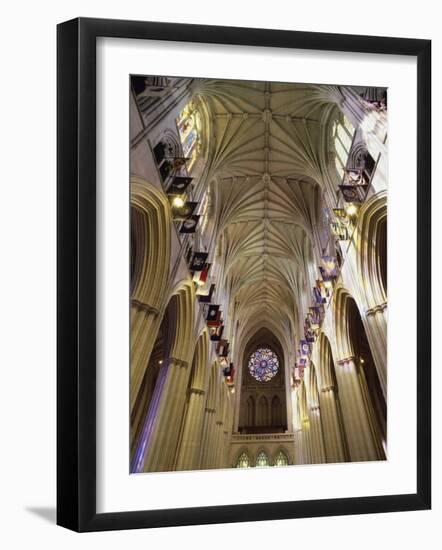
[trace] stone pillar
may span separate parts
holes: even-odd
[[[310,425],[310,421],[308,417],[302,420],[302,448],[303,464],[312,464],[311,440]]]
[[[205,407],[205,391],[197,388],[191,388],[187,412],[184,424],[183,433],[176,466],[176,470],[189,470],[198,469],[203,436],[204,409]]]
[[[379,380],[383,393],[385,399],[387,399],[387,304],[385,303],[374,307],[366,311],[366,332]]]
[[[385,457],[381,444],[377,439],[371,416],[371,412],[367,406],[366,397],[363,392],[359,375],[359,366],[357,366],[353,357],[350,357],[339,361],[336,370],[336,375],[338,383],[340,400],[350,456],[350,461],[356,461],[379,460]]]
[[[132,299],[131,306],[131,326],[130,330],[131,360],[130,368],[131,384],[130,396],[131,410],[133,409],[143,378],[156,337],[156,331],[158,328],[158,320],[159,310],[151,306]]]
[[[224,426],[223,433],[223,440],[222,447],[223,445],[221,456],[220,468],[225,468],[229,467],[228,460],[229,460],[230,442],[230,436],[229,432],[226,428],[226,426]]]
[[[223,434],[224,424],[222,420],[218,419],[215,424],[216,428],[216,433],[215,435],[216,439],[216,443],[214,447],[214,454],[212,464],[212,468],[221,468],[222,456]]]
[[[149,408],[135,456],[132,465],[132,471],[140,472],[165,471],[172,471],[185,402],[187,383],[189,374],[188,363],[180,359],[170,357],[161,368]]]
[[[308,412],[309,420],[310,448],[311,454],[311,463],[321,464],[326,462],[321,421],[321,412],[319,406],[311,406]]]
[[[303,452],[302,439],[302,430],[298,428],[294,427],[294,464],[299,465],[304,464],[303,455],[302,450]]]
[[[348,454],[342,418],[339,408],[339,403],[337,399],[336,387],[332,386],[321,388],[320,397],[321,415],[322,419],[326,459],[327,463],[336,463],[348,461]]]
[[[214,437],[215,427],[215,416],[216,410],[213,408],[207,408],[206,406],[205,410],[204,431],[204,435],[202,448],[201,453],[201,469],[207,469],[211,467],[211,451],[213,448]]]

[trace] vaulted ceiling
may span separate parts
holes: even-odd
[[[323,180],[323,131],[324,109],[331,104],[322,90],[316,86],[276,83],[216,80],[198,80],[195,92],[206,103],[211,122],[207,138],[210,144],[209,167],[209,179],[213,188],[218,251],[223,262],[222,270],[224,286],[229,296],[231,312],[248,331],[265,326],[279,325],[289,320],[295,328],[300,293],[306,292],[305,283],[306,263],[315,239],[314,231],[320,198],[320,186]]]

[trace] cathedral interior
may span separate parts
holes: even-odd
[[[240,81],[134,75],[130,79],[130,136],[131,280],[130,465],[131,473],[277,466],[386,460],[387,450],[387,89],[333,85]]]

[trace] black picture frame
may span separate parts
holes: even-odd
[[[431,40],[348,35],[150,22],[79,18],[58,25],[57,93],[58,227],[57,302],[58,328],[57,347],[57,524],[79,532],[281,519],[430,509],[431,503],[431,257]],[[109,513],[96,513],[96,252],[96,37],[106,37],[291,48],[344,52],[391,54],[417,57],[417,329],[417,492],[413,494],[201,507]]]

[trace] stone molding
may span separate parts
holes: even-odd
[[[187,368],[189,365],[189,363],[188,362],[178,358],[173,357],[169,357],[168,362],[170,364],[172,364],[183,368]]]
[[[200,395],[204,395],[206,394],[205,390],[204,390],[197,388],[190,388],[190,393],[193,394]]]
[[[160,312],[156,307],[152,306],[149,304],[144,303],[132,297],[131,301],[131,305],[147,313],[152,314],[155,316],[158,316]]]
[[[377,313],[382,312],[387,308],[387,302],[384,302],[371,308],[367,310],[366,311],[366,315],[367,317],[376,315]]]
[[[321,392],[324,393],[325,393],[337,390],[335,389],[337,388],[333,385],[329,385],[331,386],[328,386],[321,388]]]

